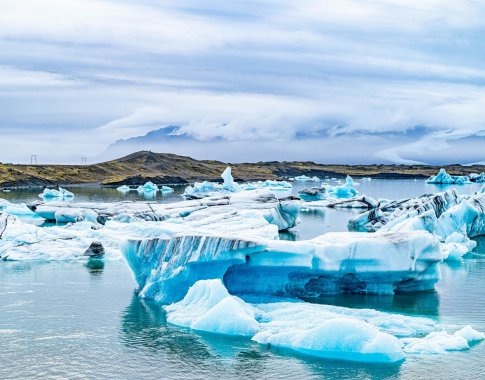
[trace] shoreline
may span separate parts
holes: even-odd
[[[234,179],[239,182],[266,180],[282,180],[301,175],[316,176],[321,178],[330,177],[341,178],[349,175],[356,178],[367,177],[375,179],[425,179],[437,173],[440,168],[445,168],[450,175],[467,175],[471,173],[480,173],[485,171],[485,165],[464,166],[460,165],[445,165],[441,166],[425,165],[386,165],[382,164],[356,165],[321,164],[313,162],[299,162],[275,161],[252,163],[238,163],[234,164],[217,161],[197,160],[179,155],[141,151],[119,159],[90,165],[46,165],[0,164],[0,189],[39,188],[46,186],[62,186],[66,187],[79,186],[100,186],[107,187],[125,184],[132,186],[142,185],[148,181],[163,185],[186,185],[201,181],[222,182],[220,175],[227,166],[232,166]]]

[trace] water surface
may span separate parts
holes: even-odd
[[[404,363],[396,365],[375,365],[316,359],[293,354],[284,350],[269,349],[248,340],[196,333],[166,324],[164,313],[160,306],[140,300],[133,292],[134,284],[124,262],[112,262],[96,266],[77,263],[48,263],[0,262],[0,379],[36,378],[77,379],[93,378],[114,379],[150,379],[157,378],[180,379],[267,379],[297,379],[328,378],[351,379],[453,379],[458,378],[485,379],[485,344],[480,344],[469,351],[427,356],[409,357]],[[338,296],[321,298],[319,302],[357,308],[372,308],[389,312],[430,317],[444,324],[471,325],[478,330],[485,331],[485,238],[480,238],[476,252],[465,259],[463,264],[441,265],[443,277],[433,292],[410,295],[384,296]],[[310,238],[327,231],[344,231],[348,217],[358,211],[327,209],[320,213],[302,214],[302,222],[292,233],[294,238]],[[441,190],[420,180],[373,180],[357,188],[373,197],[402,198]],[[117,201],[124,197],[113,189],[85,188],[70,188],[76,195],[75,200]],[[38,192],[7,192],[10,200],[31,201]],[[460,193],[478,190],[478,184],[459,187]],[[179,201],[179,194],[162,197],[161,201]],[[296,184],[296,190],[310,184]]]

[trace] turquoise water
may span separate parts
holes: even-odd
[[[166,324],[164,313],[159,306],[139,300],[133,292],[134,284],[123,262],[110,262],[99,268],[79,263],[46,263],[0,262],[0,379],[36,378],[75,379],[97,378],[110,379],[211,379],[215,378],[280,379],[335,378],[342,379],[453,379],[458,378],[485,379],[485,344],[480,344],[469,351],[427,356],[409,357],[404,363],[395,365],[369,365],[304,357],[283,350],[269,349],[246,340],[192,332]],[[485,331],[485,238],[480,238],[476,252],[465,259],[463,264],[442,265],[442,279],[434,292],[411,295],[387,296],[343,296],[322,298],[319,302],[358,308],[368,307],[386,311],[430,317],[446,324],[471,325],[478,330]],[[350,212],[339,210],[302,216],[302,222],[297,228],[295,238],[313,237],[326,231],[344,229]],[[359,190],[375,197],[399,198],[434,191],[421,181],[382,181],[361,184]],[[103,191],[90,188],[91,196],[113,201]],[[461,192],[475,191],[478,185],[460,187]],[[27,200],[24,194],[8,193],[13,198]]]

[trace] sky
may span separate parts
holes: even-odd
[[[129,144],[116,151],[110,148],[116,141],[143,135],[166,126],[177,126],[177,134],[186,137],[174,142],[147,144],[147,149],[227,161],[308,160],[325,163],[469,163],[485,161],[485,1],[481,0],[337,0],[182,1],[117,0],[17,0],[0,2],[0,162],[30,162],[30,154],[36,154],[39,163],[80,163],[83,156],[92,162],[131,152]]]

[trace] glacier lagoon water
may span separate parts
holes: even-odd
[[[471,379],[485,378],[485,344],[480,344],[469,351],[427,356],[408,357],[404,363],[396,365],[375,365],[314,359],[281,350],[267,349],[248,340],[191,332],[166,324],[164,311],[158,306],[138,299],[133,291],[133,282],[124,262],[110,262],[105,265],[85,265],[78,263],[43,263],[12,262],[0,264],[0,378],[111,378],[115,379],[152,378],[192,379],[232,378],[344,378],[351,379],[370,378],[383,379],[450,378],[465,377]],[[394,296],[338,296],[319,299],[323,303],[360,308],[369,308],[411,315],[427,316],[448,324],[464,325],[470,324],[479,331],[485,331],[485,303],[483,297],[485,286],[485,238],[479,238],[475,253],[466,258],[464,264],[442,264],[443,279],[438,283],[436,292]],[[282,238],[297,239],[310,238],[325,232],[344,230],[349,217],[359,211],[326,209],[322,212],[302,214],[302,224]],[[360,184],[358,190],[373,197],[402,198],[443,190],[444,186],[428,185],[422,180],[375,180]],[[75,200],[116,201],[124,198],[114,189],[89,188],[70,188],[76,195]],[[32,201],[39,192],[17,191],[0,195],[12,201]],[[177,201],[183,189],[177,189],[174,195],[158,197],[162,201]],[[457,187],[460,192],[473,192],[480,186],[467,185]],[[297,183],[295,191],[310,185]],[[137,198],[139,193],[134,192],[130,197]]]

